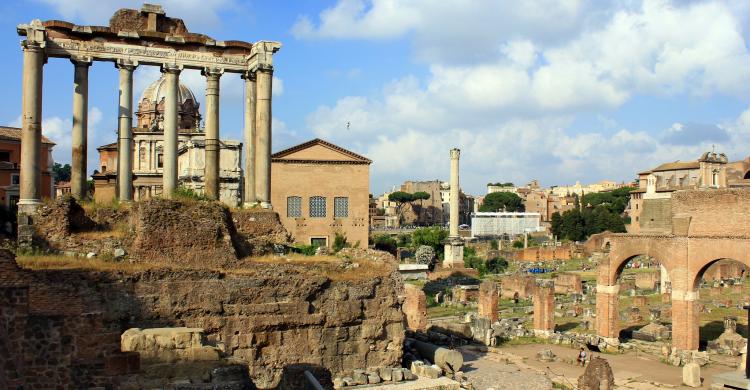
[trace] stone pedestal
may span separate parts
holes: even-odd
[[[445,244],[444,251],[444,255],[443,268],[464,268],[463,253],[464,246],[463,242],[459,239],[455,240],[450,240]]]

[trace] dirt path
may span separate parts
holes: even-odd
[[[663,363],[656,357],[639,353],[630,352],[622,355],[611,354],[596,354],[606,359],[612,368],[615,378],[616,384],[623,385],[629,382],[636,382],[667,385],[662,387],[667,387],[681,389],[690,389],[682,384],[682,368]],[[547,345],[531,344],[499,348],[500,353],[508,353],[524,358],[523,363],[536,369],[548,372],[552,375],[558,375],[563,376],[572,383],[576,383],[578,378],[585,369],[562,361],[565,358],[574,360],[577,355],[577,350],[557,345]],[[701,375],[704,379],[704,388],[709,388],[712,375],[733,370],[724,366],[716,365],[702,367]],[[557,361],[548,363],[536,361],[536,353],[544,349],[551,349],[553,353],[557,355]],[[633,388],[645,388],[640,385]]]

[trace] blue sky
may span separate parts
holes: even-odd
[[[311,1],[171,0],[161,2],[168,15],[184,18],[188,29],[221,39],[274,40],[284,43],[275,58],[274,123],[273,150],[278,150],[318,136],[371,158],[371,191],[378,194],[406,180],[447,179],[450,147],[462,148],[462,187],[472,193],[483,194],[485,182],[512,181],[520,185],[536,177],[544,186],[603,180],[631,180],[637,172],[666,161],[694,159],[714,145],[736,161],[750,155],[750,54],[747,47],[750,2],[686,1],[507,0],[351,0]],[[79,24],[105,25],[116,8],[139,8],[142,2],[98,0],[13,0],[0,3],[0,52],[5,53],[1,66],[5,86],[0,107],[0,124],[19,124],[22,53],[14,26],[35,19],[63,19]],[[58,143],[54,159],[69,163],[73,67],[68,61],[52,58],[44,68],[44,133]],[[89,172],[97,166],[96,146],[116,140],[117,72],[111,63],[96,63],[90,70]],[[235,75],[222,76],[221,138],[242,139],[242,81]],[[160,74],[155,67],[140,67],[135,76],[136,96]],[[183,72],[182,79],[203,102],[203,79],[197,71]]]

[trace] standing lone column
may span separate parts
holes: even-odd
[[[133,72],[136,66],[135,63],[127,61],[118,61],[116,65],[119,70],[119,111],[118,134],[118,170],[117,174],[118,190],[118,198],[122,201],[129,201],[133,200],[133,192],[132,167],[133,163],[132,106]]]
[[[17,204],[20,212],[30,214],[34,213],[41,202],[41,135],[43,64],[45,55],[43,42],[27,39],[22,42],[24,54],[22,105],[23,116],[22,121],[20,171],[20,196]]]
[[[209,199],[216,200],[220,198],[219,182],[220,170],[219,120],[219,109],[220,77],[223,70],[212,68],[205,68],[202,73],[206,78],[207,82],[206,87],[206,97],[205,156],[205,194]]]
[[[458,218],[459,210],[459,167],[460,149],[455,148],[450,151],[451,162],[450,183],[450,212],[449,219],[450,223],[449,238],[459,238],[459,233],[458,229],[459,225],[459,216]]]
[[[166,87],[166,91],[164,115],[164,137],[163,160],[163,197],[170,199],[177,187],[178,169],[177,164],[178,120],[177,93],[178,89],[180,69],[174,66],[164,65],[161,71],[165,73]]]
[[[459,165],[460,150],[456,148],[450,150],[451,164],[450,180],[449,219],[449,235],[445,243],[444,250],[444,259],[443,266],[446,268],[464,268],[463,255],[463,240],[460,238],[458,229],[459,223],[459,204],[460,200]]]
[[[247,72],[241,76],[245,81],[244,129],[243,134],[243,138],[246,148],[246,155],[244,171],[245,175],[244,190],[244,208],[253,207],[257,201],[255,189],[256,182],[255,169],[256,129],[255,125],[256,99],[256,76],[255,72]]]
[[[256,196],[258,200],[263,208],[271,208],[271,144],[272,130],[271,126],[272,112],[271,98],[272,94],[272,77],[273,73],[272,69],[258,69],[257,74],[256,107],[256,146],[255,150],[256,180]]]
[[[70,58],[74,66],[73,122],[72,131],[71,185],[71,195],[76,199],[81,200],[86,198],[88,191],[86,178],[87,166],[87,126],[88,104],[88,72],[91,62],[91,58]]]

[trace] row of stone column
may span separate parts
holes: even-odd
[[[270,208],[271,105],[272,80],[272,68],[266,67],[243,74],[246,97],[244,103],[245,118],[244,139],[247,150],[245,169],[245,206],[259,205]],[[22,152],[21,150],[21,178],[19,208],[22,212],[32,212],[40,202],[41,175],[40,170],[43,65],[45,61],[44,47],[37,43],[24,41]],[[87,193],[86,173],[87,157],[88,70],[92,62],[91,58],[72,58],[74,74],[71,181],[71,194],[78,199],[84,199]],[[133,72],[137,66],[136,62],[117,61],[116,66],[119,70],[118,157],[117,195],[120,200],[129,201],[133,199],[133,177],[132,173],[133,151],[132,117],[133,111]],[[219,199],[220,164],[219,123],[220,91],[220,79],[222,69],[206,68],[201,72],[206,78],[205,179],[205,195],[211,199]],[[164,119],[164,133],[163,196],[170,199],[178,184],[177,148],[178,144],[178,95],[180,67],[166,64],[161,69],[165,76],[166,91]]]

